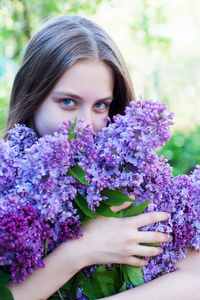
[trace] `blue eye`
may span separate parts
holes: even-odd
[[[106,107],[106,104],[102,102],[101,102],[94,104],[94,107],[98,108],[103,109]]]
[[[74,105],[74,101],[70,99],[62,99],[61,101],[64,105],[69,106],[73,106]]]

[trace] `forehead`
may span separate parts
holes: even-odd
[[[55,86],[53,90],[60,91],[64,91],[72,88],[72,92],[80,91],[84,92],[93,90],[97,93],[113,93],[114,83],[114,78],[112,70],[106,63],[100,60],[94,59],[96,60],[83,60],[76,63],[71,67],[66,70],[59,80]]]

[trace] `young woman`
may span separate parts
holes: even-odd
[[[13,86],[4,138],[7,138],[7,131],[13,127],[15,123],[24,123],[33,128],[39,137],[48,134],[52,134],[63,121],[74,120],[75,116],[84,118],[86,124],[90,123],[95,132],[101,130],[106,124],[105,117],[109,115],[111,117],[117,113],[123,113],[130,100],[134,99],[133,89],[127,69],[119,51],[112,40],[104,30],[89,20],[78,16],[61,16],[53,19],[44,24],[34,35],[27,46],[21,66],[16,76]],[[112,263],[127,264],[135,266],[144,266],[147,262],[137,256],[155,256],[162,252],[161,247],[150,247],[140,245],[145,243],[168,242],[172,240],[167,234],[156,232],[141,232],[137,229],[145,225],[165,220],[169,218],[168,214],[164,212],[154,212],[123,219],[100,217],[83,226],[83,237],[63,243],[45,258],[46,264],[45,268],[38,269],[23,282],[19,284],[9,283],[8,286],[12,292],[15,300],[37,300],[46,299],[56,291],[83,267],[95,264],[103,264]],[[195,299],[200,299],[200,294],[197,289],[200,276],[199,271],[200,262],[199,253],[191,250],[186,260],[181,262],[179,271],[165,276],[135,289],[110,297],[114,299],[131,299],[135,297],[139,299]],[[188,294],[188,283],[190,283],[190,291]],[[130,204],[126,204],[121,209]]]

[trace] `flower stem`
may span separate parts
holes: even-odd
[[[44,250],[44,257],[48,256],[47,255],[48,243],[49,238],[48,237],[45,241]]]
[[[64,300],[64,298],[63,298],[61,293],[59,289],[58,291],[57,291],[59,295],[61,300]]]

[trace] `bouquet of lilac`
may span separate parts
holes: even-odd
[[[37,140],[33,131],[24,125],[17,125],[9,133],[9,141],[0,140],[0,265],[6,278],[9,273],[13,282],[20,282],[36,268],[44,267],[43,257],[58,246],[63,241],[67,241],[74,237],[80,238],[82,234],[80,224],[98,215],[120,217],[126,217],[149,211],[166,211],[171,213],[172,218],[168,221],[148,226],[140,230],[157,230],[170,233],[174,236],[173,242],[163,245],[164,252],[156,257],[149,259],[149,264],[142,268],[136,268],[125,265],[112,265],[87,267],[74,276],[58,293],[63,300],[65,295],[70,299],[95,299],[111,295],[142,284],[164,274],[177,269],[176,261],[184,258],[187,247],[194,247],[199,250],[200,240],[199,204],[200,182],[200,167],[196,168],[195,172],[189,176],[183,175],[173,179],[172,169],[165,159],[157,156],[156,149],[164,145],[171,137],[169,129],[172,124],[173,114],[168,115],[164,112],[167,108],[166,104],[141,100],[137,102],[132,102],[127,108],[124,116],[118,115],[113,118],[114,122],[95,134],[88,125],[83,129],[81,120],[60,126],[59,131],[52,136],[47,135]],[[130,201],[134,204],[119,213],[114,213],[109,206],[118,206],[126,201]],[[134,192],[136,200],[132,200],[127,196]],[[0,282],[0,288],[7,292]]]

